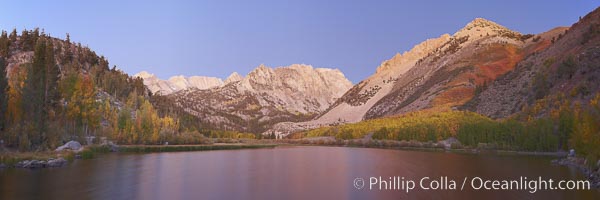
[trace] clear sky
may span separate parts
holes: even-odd
[[[536,0],[532,1],[516,0],[484,1],[479,0],[465,1],[417,0],[413,1],[387,0],[344,1],[334,0],[314,0],[230,1],[226,0],[170,1],[138,1],[110,0],[94,1],[66,0],[39,1],[20,0],[0,3],[0,29],[9,30],[39,27],[55,37],[64,38],[66,33],[70,33],[72,41],[80,42],[108,58],[110,63],[130,74],[145,70],[165,79],[174,75],[203,75],[224,78],[234,71],[244,75],[260,64],[274,67],[300,63],[310,64],[317,67],[340,68],[352,82],[356,83],[372,74],[381,62],[392,57],[397,52],[404,52],[425,39],[439,36],[444,33],[453,33],[476,17],[482,17],[523,33],[539,33],[557,26],[568,26],[600,5],[599,0]]]

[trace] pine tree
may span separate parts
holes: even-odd
[[[9,36],[9,37],[11,44],[15,44],[17,40],[17,33],[16,29],[13,29],[13,30]]]
[[[63,55],[64,55],[61,60],[62,65],[72,62],[73,58],[73,53],[71,47],[70,35],[67,32],[66,39],[66,43],[64,47],[65,49]]]
[[[31,148],[40,148],[45,138],[44,134],[46,122],[46,113],[44,108],[45,98],[46,69],[46,45],[44,40],[40,39],[36,44],[34,54],[34,58],[31,67],[28,71],[23,93],[23,99],[27,99],[27,101],[23,101],[23,109],[26,116],[25,117],[29,122],[25,124],[31,129],[29,132],[30,136],[29,137]]]
[[[25,30],[24,30],[21,32],[20,43],[23,51],[29,51],[33,50],[33,45],[31,41],[32,41],[30,36],[29,31]]]
[[[67,45],[70,45],[71,43],[70,38],[70,34],[68,33],[66,33],[66,41]]]
[[[3,57],[7,59],[9,55],[10,40],[9,39],[6,31],[2,31],[1,35],[0,36],[0,57]]]
[[[51,120],[55,115],[56,110],[58,102],[60,98],[60,94],[58,88],[59,75],[60,75],[59,67],[56,65],[54,53],[54,46],[52,40],[48,39],[46,44],[45,55],[46,76],[45,91],[45,105],[46,112],[50,114]]]
[[[6,68],[7,64],[1,56],[0,58],[0,133],[1,133],[6,130],[7,124],[7,116],[8,96],[8,91],[9,89],[8,82],[6,74]]]

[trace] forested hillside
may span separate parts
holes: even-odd
[[[0,77],[0,136],[5,146],[26,151],[52,149],[68,140],[84,141],[86,136],[95,136],[97,140],[104,138],[120,143],[136,144],[143,143],[150,144],[167,142],[175,143],[198,143],[205,139],[199,131],[201,125],[195,124],[196,118],[180,112],[170,112],[158,109],[150,102],[159,102],[159,100],[154,100],[140,78],[134,78],[115,67],[109,67],[109,62],[103,56],[99,56],[89,48],[78,43],[71,42],[68,33],[65,40],[54,38],[37,29],[31,30],[24,30],[19,34],[15,29],[10,32],[2,31],[0,38],[0,71],[7,75]],[[204,135],[220,136],[225,133],[203,130]],[[245,135],[236,133],[226,133],[236,137],[254,137],[254,135]]]

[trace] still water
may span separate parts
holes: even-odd
[[[560,180],[583,180],[582,176],[577,170],[562,166],[555,166],[550,164],[551,157],[519,156],[476,155],[436,152],[427,152],[356,148],[332,147],[279,147],[272,149],[229,150],[217,151],[137,154],[107,154],[91,160],[78,160],[62,168],[30,170],[24,169],[8,169],[0,170],[0,199],[169,199],[387,199],[600,199],[600,190],[560,191],[539,191],[533,194],[526,191],[477,191],[465,186],[465,190],[459,191],[464,178],[479,177],[498,180],[517,179],[521,176]],[[377,185],[369,191],[369,178],[381,176],[385,180],[391,177],[401,177],[405,180],[414,180],[418,185],[421,178],[430,176],[432,180],[444,176],[457,181],[458,190],[424,190],[417,187],[407,193],[403,190],[379,190]],[[356,189],[354,182],[355,178],[364,178],[364,188]]]

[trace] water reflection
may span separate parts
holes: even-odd
[[[414,190],[407,194],[401,190],[371,191],[366,188],[359,190],[353,187],[353,180],[357,177],[364,178],[368,185],[368,176],[380,176],[384,179],[393,176],[401,176],[407,179],[419,179],[425,176],[435,179],[441,176],[447,176],[452,179],[461,180],[465,177],[479,176],[483,178],[507,179],[521,176],[563,179],[582,179],[581,175],[576,171],[565,167],[549,165],[549,158],[520,156],[483,156],[448,153],[420,152],[374,149],[330,147],[279,147],[274,149],[138,154],[109,154],[93,160],[78,160],[64,168],[35,170],[9,169],[0,171],[0,199],[375,199],[440,199],[463,199],[468,198],[483,199],[529,198],[540,199],[596,199],[600,198],[599,191],[544,191],[531,194],[525,191],[508,192],[504,191],[483,192],[470,190],[459,192],[452,190],[430,191]]]

